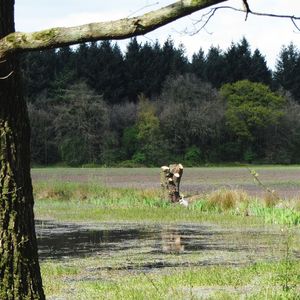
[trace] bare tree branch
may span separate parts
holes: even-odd
[[[34,50],[46,49],[64,46],[84,42],[114,39],[122,39],[134,36],[145,34],[175,20],[201,10],[226,1],[227,0],[180,0],[172,4],[137,17],[127,18],[114,21],[94,23],[78,26],[65,28],[61,27],[30,33],[15,32],[8,35],[0,40],[0,60],[13,53]]]
[[[298,30],[299,30],[299,28],[295,23],[296,20],[300,20],[300,17],[298,16],[289,15],[279,14],[264,13],[252,11],[250,13],[257,16],[267,17],[280,18],[290,19]]]
[[[191,33],[194,34],[198,33],[204,29],[206,28],[206,26],[214,15],[219,8],[229,8],[229,6],[223,6],[215,8],[214,8],[210,10],[206,13],[202,15],[201,19],[196,21],[193,25],[200,24],[198,23],[203,23],[200,28],[198,28],[195,32]]]
[[[250,14],[251,12],[248,2],[247,1],[247,0],[243,0],[243,2],[246,14],[245,21],[247,20],[249,12]]]
[[[151,7],[159,4],[159,2],[154,2],[156,3],[149,4],[142,7],[135,11],[134,11],[127,16],[127,18],[131,17],[137,13],[149,7]]]
[[[220,6],[212,8],[207,12],[208,13],[203,14],[201,18],[198,20],[194,22],[194,25],[203,23],[202,24],[200,28],[199,28],[195,31],[191,33],[189,33],[193,35],[198,33],[205,28],[208,23],[218,10],[227,9],[233,10],[234,11],[241,12],[245,13],[245,10],[237,8],[230,6]],[[300,28],[295,21],[300,20],[300,16],[289,15],[281,14],[276,14],[260,12],[256,12],[251,10],[248,4],[247,12],[246,10],[247,15],[250,14],[257,16],[266,17],[277,18],[290,19],[297,30],[300,31]],[[244,4],[246,2],[243,0]],[[247,21],[247,17],[246,15],[246,19]]]
[[[0,80],[4,80],[10,77],[14,72],[15,71],[11,71],[8,75],[1,77],[0,76]],[[1,59],[0,64],[2,64],[6,62],[8,61],[6,60],[2,60]]]
[[[296,28],[299,32],[300,31],[300,27],[296,24],[295,19],[291,18],[291,20],[293,24]]]
[[[9,74],[3,77],[0,77],[0,80],[4,80],[10,77],[14,72],[15,71],[11,71]]]

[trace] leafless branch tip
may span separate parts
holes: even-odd
[[[258,12],[251,10],[247,1],[248,0],[242,0],[244,5],[244,9],[240,9],[235,7],[229,6],[220,6],[212,8],[206,13],[202,15],[200,19],[198,20],[193,21],[193,24],[196,28],[196,25],[201,24],[203,24],[201,26],[191,33],[190,34],[190,35],[194,35],[205,29],[207,25],[218,10],[227,9],[233,10],[233,11],[246,13],[245,22],[247,19],[249,14],[251,14],[257,16],[266,17],[277,18],[290,19],[293,25],[299,33],[300,31],[300,26],[295,22],[300,20],[300,16],[289,15]]]
[[[14,72],[15,71],[11,71],[9,74],[3,77],[0,77],[0,80],[4,80],[10,77]]]

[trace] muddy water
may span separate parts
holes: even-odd
[[[224,228],[209,224],[201,225],[186,224],[178,225],[154,225],[119,223],[82,224],[64,223],[59,223],[47,221],[37,221],[36,226],[37,230],[40,259],[59,259],[80,258],[94,256],[98,256],[112,260],[117,257],[124,257],[124,261],[130,256],[132,261],[138,260],[140,264],[132,263],[126,263],[124,268],[128,269],[133,268],[149,269],[167,267],[222,264],[239,265],[251,262],[282,259],[286,247],[287,235],[279,229],[269,228],[254,228],[250,229],[240,228]],[[294,257],[300,257],[299,240],[299,232],[293,233],[296,242],[292,248],[291,253]]]

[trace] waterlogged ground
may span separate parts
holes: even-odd
[[[270,226],[263,228],[254,227],[250,228],[243,227],[239,228],[219,226],[214,224],[174,224],[170,225],[127,223],[67,223],[47,221],[36,221],[40,258],[43,266],[50,269],[58,278],[51,284],[62,286],[59,291],[53,292],[49,281],[53,280],[52,275],[47,274],[46,291],[50,294],[48,299],[87,299],[107,299],[103,294],[103,287],[99,288],[99,284],[119,286],[121,279],[139,276],[145,277],[148,285],[160,285],[161,279],[155,283],[151,282],[158,278],[186,272],[207,272],[207,267],[218,268],[224,268],[222,272],[263,263],[274,263],[284,260],[287,256],[288,246],[288,260],[298,260],[300,256],[299,243],[300,239],[299,230],[283,230],[279,227]],[[237,287],[233,287],[219,283],[214,285],[191,287],[187,285],[181,288],[177,299],[201,299],[212,297],[217,292],[224,292],[237,296],[252,293],[259,288],[254,284]],[[166,288],[162,287],[159,298],[151,290],[150,297],[132,295],[132,299],[170,299],[162,292]],[[90,284],[98,292],[85,295],[79,293],[78,288],[83,286],[84,291]],[[109,290],[107,296],[112,299],[123,299],[123,294],[117,296]],[[184,296],[188,291],[190,296]]]
[[[96,183],[100,185],[111,187],[120,187],[146,189],[152,188],[159,189],[160,185],[159,168],[97,168],[93,169],[71,168],[57,168],[49,169],[33,169],[32,172],[33,183],[52,181],[67,182]],[[185,168],[182,179],[181,188],[182,193],[187,194],[199,194],[221,188],[242,189],[251,195],[256,196],[262,196],[266,191],[255,182],[247,167],[203,167],[201,168]],[[275,190],[281,198],[296,198],[300,193],[300,166],[254,166],[252,168],[259,174],[259,178],[265,186]]]
[[[245,228],[222,227],[215,224],[180,224],[164,225],[129,223],[102,223],[96,224],[66,223],[47,221],[37,221],[36,226],[41,259],[61,259],[78,258],[90,256],[100,256],[111,260],[113,256],[124,256],[125,265],[117,267],[124,268],[151,269],[169,267],[199,265],[237,265],[264,260],[275,260],[281,257],[286,246],[287,235],[280,227],[252,228]],[[295,248],[292,252],[294,257],[300,257],[300,249]],[[142,256],[143,260],[136,266],[136,258]],[[293,237],[299,239],[299,231]],[[114,267],[105,264],[108,269]]]

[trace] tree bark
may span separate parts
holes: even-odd
[[[4,78],[7,74],[11,74],[8,78],[0,80],[0,299],[45,299],[38,260],[33,208],[33,198],[30,171],[30,129],[26,105],[22,94],[20,74],[17,57],[15,56],[0,63],[0,77]],[[14,0],[0,0],[0,38],[14,31]]]
[[[180,193],[180,183],[183,172],[183,168],[182,164],[173,164],[168,167],[166,166],[162,166],[161,169],[161,185],[163,194],[163,198],[168,200],[173,203],[179,202],[181,198]]]

